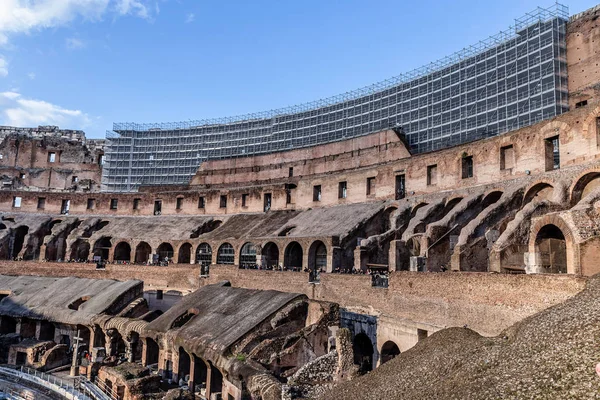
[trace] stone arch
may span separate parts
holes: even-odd
[[[584,137],[590,134],[590,127],[594,130],[596,134],[596,145],[600,147],[600,143],[598,141],[598,136],[600,132],[597,131],[597,127],[596,118],[600,116],[600,105],[590,112],[583,122],[582,127],[582,133]]]
[[[490,205],[495,203],[502,197],[503,193],[501,190],[495,189],[490,191],[485,194],[482,200],[482,209],[486,208]]]
[[[23,248],[25,244],[25,238],[29,232],[29,226],[23,225],[16,228],[10,242],[10,259],[14,259],[18,257],[19,254]]]
[[[544,138],[554,136],[561,132],[566,134],[571,130],[570,126],[566,123],[562,121],[553,121],[546,124],[540,129],[540,132]],[[585,127],[585,122],[584,125]]]
[[[239,266],[242,268],[256,268],[257,264],[257,248],[252,242],[247,242],[242,245],[240,249],[239,262]]]
[[[168,258],[168,260],[172,260],[174,254],[174,250],[172,245],[171,244],[167,242],[162,242],[157,248],[156,252],[159,256],[159,260],[162,261]]]
[[[150,259],[150,257],[152,253],[152,249],[150,245],[146,242],[144,241],[140,241],[136,247],[135,254],[135,263],[147,263]]]
[[[383,345],[380,352],[380,359],[381,364],[383,364],[390,360],[394,358],[401,353],[399,348],[395,342],[391,341],[386,341]]]
[[[573,183],[570,189],[570,205],[573,206],[580,202],[583,198],[593,190],[600,187],[600,170],[588,170],[580,175]]]
[[[284,253],[284,267],[289,270],[302,271],[302,267],[303,251],[302,247],[297,241],[291,241],[286,247]]]
[[[554,190],[554,186],[550,183],[545,181],[541,181],[529,186],[525,193],[523,200],[523,205],[527,204],[535,199],[534,198],[541,200],[549,200],[552,196]]]
[[[201,271],[201,275],[208,275],[210,265],[212,264],[212,250],[211,246],[207,243],[203,241],[197,248],[195,256],[195,262],[200,265]]]
[[[178,257],[177,262],[181,264],[190,264],[192,259],[191,257],[192,251],[192,246],[189,242],[184,242],[184,243],[180,245],[178,252]]]
[[[226,264],[233,265],[235,261],[235,251],[233,246],[230,243],[226,242],[222,243],[218,249],[217,256],[217,264]]]
[[[262,263],[263,267],[265,267],[269,269],[273,268],[277,269],[279,266],[279,249],[276,243],[272,242],[267,242],[262,248],[261,253]]]
[[[131,260],[131,245],[126,241],[122,241],[118,243],[117,244],[114,249],[114,253],[113,257],[114,261],[119,261],[130,262]]]
[[[527,272],[532,273],[539,273],[550,272],[559,268],[547,267],[548,262],[558,265],[555,261],[557,257],[561,257],[565,265],[565,272],[571,274],[580,274],[580,267],[575,247],[573,233],[565,222],[558,215],[547,215],[540,218],[532,225],[529,238],[528,249],[530,254],[529,263],[527,267]],[[542,247],[545,240],[553,240],[556,247],[553,249],[550,243],[547,248]],[[564,252],[564,256],[555,253],[558,252]],[[542,250],[546,253],[542,255]]]
[[[368,336],[363,331],[354,337],[353,342],[354,360],[354,364],[359,365],[359,373],[364,374],[372,370],[373,368],[374,352],[374,348],[373,344]]]
[[[93,248],[93,255],[99,257],[103,260],[109,260],[109,252],[112,247],[111,238],[109,237],[102,237],[95,241]]]
[[[327,258],[328,254],[327,247],[321,240],[316,240],[309,246],[308,257],[308,266],[309,270],[314,271],[327,271]]]
[[[178,375],[177,379],[182,380],[187,384],[188,379],[185,377],[190,375],[191,358],[188,353],[181,347],[179,347],[178,352]]]
[[[420,202],[412,208],[410,215],[410,218],[414,218],[419,209],[420,209],[428,205],[428,203],[424,202]]]
[[[81,239],[77,239],[71,246],[71,250],[70,259],[77,261],[83,261],[88,260],[90,251],[90,245],[88,241]]]

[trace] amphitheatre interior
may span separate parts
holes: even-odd
[[[276,141],[288,122],[308,118],[305,114],[269,115],[247,121],[191,126],[118,125],[106,140],[86,139],[84,132],[43,125],[37,128],[0,127],[0,363],[48,372],[63,369],[92,381],[111,399],[198,398],[215,400],[339,398],[327,391],[398,360],[454,327],[466,327],[484,338],[503,336],[512,326],[578,297],[600,270],[600,73],[598,47],[600,40],[600,6],[569,17],[558,4],[558,11],[540,11],[533,20],[527,18],[504,43],[486,47],[466,60],[429,73],[443,85],[424,96],[434,103],[424,118],[401,98],[403,89],[427,90],[421,75],[371,96],[381,103],[396,88],[398,115],[383,117],[373,100],[366,105],[367,125],[346,114],[347,136],[323,119],[336,105],[313,109],[321,132],[306,142],[312,131],[302,125],[281,143]],[[244,153],[214,152],[208,142],[173,142],[171,137],[209,137],[218,131],[234,135],[229,145],[235,148],[240,128],[259,136],[267,130],[273,143],[246,142]],[[165,162],[157,173],[157,157],[174,158],[202,150],[199,163]],[[459,107],[454,109],[452,72],[459,69],[467,74],[457,82]],[[363,98],[354,96],[339,103],[360,107]],[[170,146],[160,154],[151,146],[159,146],[161,134]],[[155,177],[175,175],[170,183]],[[456,121],[459,129],[444,137]],[[431,117],[429,129],[418,125]],[[439,116],[450,121],[430,124]],[[152,158],[135,164],[146,153]]]

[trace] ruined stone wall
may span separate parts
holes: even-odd
[[[71,214],[85,213],[123,215],[153,215],[155,200],[162,200],[162,214],[205,214],[214,215],[253,212],[263,212],[267,195],[271,195],[271,209],[303,209],[343,204],[393,199],[396,191],[396,176],[405,175],[407,199],[437,193],[488,185],[502,189],[514,180],[544,175],[551,168],[552,156],[547,139],[559,136],[561,169],[584,166],[598,160],[600,143],[596,119],[600,114],[600,101],[572,111],[547,121],[500,136],[431,153],[399,158],[395,147],[389,157],[379,144],[376,151],[383,154],[374,158],[360,150],[339,154],[341,161],[332,155],[316,159],[307,159],[302,162],[309,171],[308,175],[296,176],[297,155],[295,151],[280,153],[271,157],[264,156],[214,162],[215,168],[227,163],[237,165],[244,163],[255,164],[252,168],[276,169],[288,173],[288,168],[295,168],[293,177],[247,181],[254,178],[241,168],[211,170],[211,178],[226,183],[172,188],[154,188],[138,193],[96,193],[85,195],[61,193],[56,194],[35,192],[6,191],[0,199],[0,211],[12,210],[13,196],[23,197],[21,211],[58,213],[63,199],[71,199]],[[473,158],[473,177],[463,177],[463,162],[468,156]],[[339,198],[339,182],[346,182],[346,198]],[[46,197],[46,210],[37,210],[38,197]],[[339,152],[346,145],[351,146],[353,141],[336,143]],[[315,186],[321,186],[320,200],[315,201]],[[111,199],[118,199],[118,208],[110,209]],[[382,146],[402,146],[402,142],[391,142]],[[94,208],[87,209],[89,199],[94,199]],[[327,146],[317,146],[311,150],[316,153]],[[209,172],[206,165],[200,172],[205,175]],[[221,196],[226,198],[226,205],[222,207]],[[367,188],[369,179],[372,183],[370,193]]]
[[[587,279],[563,275],[520,275],[465,273],[434,273],[424,274],[408,272],[396,272],[391,275],[388,289],[372,287],[370,275],[323,274],[319,284],[308,284],[308,274],[300,273],[243,270],[225,266],[213,266],[210,277],[201,284],[215,283],[224,280],[229,280],[233,286],[265,290],[273,289],[303,293],[312,299],[339,303],[341,307],[349,308],[358,312],[389,316],[393,318],[440,328],[466,325],[484,335],[497,335],[503,329],[526,317],[565,300],[583,289]]]
[[[59,190],[98,190],[101,178],[101,171],[100,158],[103,154],[103,141],[85,141],[85,136],[78,138],[62,137],[51,133],[47,136],[18,133],[14,132],[5,136],[0,144],[0,173],[5,188],[18,188],[38,190],[50,189]]]
[[[59,277],[75,277],[95,279],[112,279],[123,281],[134,279],[144,280],[144,289],[175,290],[186,292],[193,291],[199,287],[200,273],[199,266],[189,265],[171,265],[167,267],[153,266],[108,264],[105,269],[100,270],[96,269],[96,263],[48,263],[26,262],[0,261],[0,274],[15,275],[25,275]]]
[[[600,81],[600,72],[598,46],[600,43],[600,6],[595,7],[579,14],[573,16],[567,27],[567,60],[569,95],[569,105],[571,109],[575,108],[578,102],[587,100],[588,102],[597,97],[593,89]]]

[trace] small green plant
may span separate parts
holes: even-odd
[[[246,354],[242,353],[239,353],[236,355],[236,359],[240,361],[245,362],[246,360]]]

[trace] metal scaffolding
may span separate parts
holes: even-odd
[[[503,133],[553,117],[568,110],[566,63],[566,25],[568,18],[568,8],[557,3],[548,9],[539,8],[521,18],[509,29],[443,59],[402,75],[344,94],[313,102],[259,113],[227,118],[152,124],[116,123],[107,135],[106,163],[103,170],[102,187],[104,191],[135,191],[141,185],[187,184],[203,160],[263,154],[337,141],[369,134],[391,127],[402,126],[413,152],[427,152]]]

